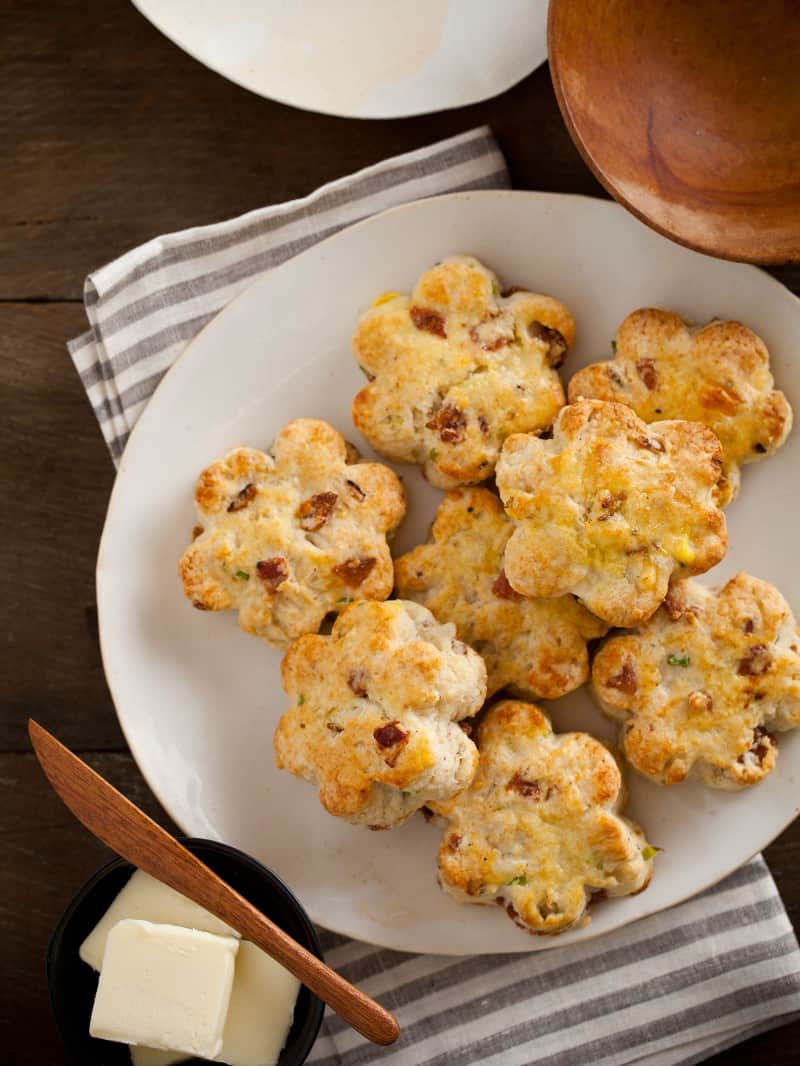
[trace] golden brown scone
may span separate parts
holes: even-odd
[[[520,596],[510,586],[501,567],[505,546],[514,528],[496,495],[484,488],[467,488],[450,491],[440,504],[432,530],[433,542],[419,546],[395,561],[395,582],[399,596],[425,604],[440,621],[455,623],[459,637],[480,652],[487,664],[489,696],[505,686],[524,696],[555,699],[585,683],[589,675],[587,641],[604,635],[608,627],[570,596],[534,600]]]
[[[199,524],[196,537],[178,564],[185,592],[196,608],[207,610],[238,609],[241,628],[279,647],[303,633],[316,632],[326,614],[355,599],[384,599],[393,587],[393,568],[387,540],[405,514],[405,499],[401,482],[389,468],[379,463],[348,462],[346,442],[327,422],[300,418],[287,424],[279,433],[269,453],[239,447],[201,473],[195,493]]]
[[[623,321],[616,335],[616,356],[612,360],[587,366],[573,375],[568,390],[570,403],[582,397],[626,403],[647,423],[662,419],[684,419],[702,422],[712,429],[722,443],[727,485],[722,486],[722,502],[727,502],[739,492],[741,465],[773,454],[785,440],[792,425],[792,411],[783,393],[774,390],[768,350],[759,336],[747,327],[735,321],[713,321],[701,328],[691,328],[678,314],[648,307],[634,312]]]
[[[640,828],[619,814],[624,800],[622,775],[613,754],[598,741],[585,733],[554,734],[549,721],[536,705],[517,701],[502,701],[489,709],[478,727],[479,767],[470,788],[450,800],[431,804],[432,810],[450,821],[439,850],[439,879],[446,892],[464,902],[502,905],[516,924],[535,933],[560,933],[581,921],[593,893],[615,896],[634,894],[647,886],[652,873],[652,858],[656,850],[648,845]]]
[[[432,799],[444,799],[469,785],[477,764],[477,749],[458,722],[477,713],[485,698],[486,670],[480,656],[457,639],[454,626],[439,624],[429,611],[415,603],[394,600],[383,603],[359,602],[345,609],[336,620],[330,636],[306,635],[290,646],[282,665],[283,686],[294,704],[280,719],[274,740],[277,765],[318,785],[320,800],[328,812],[354,823],[377,829],[395,827]]]
[[[688,579],[674,584],[663,607],[636,632],[611,638],[598,654],[593,664],[593,685],[601,706],[609,715],[623,721],[620,746],[635,769],[662,784],[674,784],[691,775],[716,788],[733,789],[755,784],[774,768],[778,751],[772,733],[800,726],[800,633],[788,604],[775,587],[741,572],[717,592]]]
[[[497,484],[507,512],[517,526],[505,549],[504,569],[511,586],[525,596],[577,595],[594,614],[614,626],[634,626],[651,615],[665,598],[671,575],[704,573],[724,556],[727,544],[726,520],[716,503],[715,491],[722,467],[721,446],[711,430],[698,423],[671,420],[647,425],[627,406],[586,399],[564,408],[554,424],[552,440],[519,434],[507,439],[497,469]]]
[[[353,419],[358,428],[377,451],[393,460],[420,463],[429,482],[445,489],[482,481],[492,475],[504,437],[513,432],[541,430],[549,426],[565,400],[557,369],[574,337],[574,321],[568,310],[554,298],[517,289],[502,296],[496,275],[470,256],[454,256],[439,263],[420,278],[410,298],[393,292],[380,297],[361,318],[352,341],[354,356],[371,382],[353,399]]]

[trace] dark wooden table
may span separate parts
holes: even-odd
[[[28,748],[26,718],[34,716],[167,825],[127,752],[104,679],[98,648],[93,572],[96,551],[113,477],[112,463],[63,344],[85,328],[80,292],[87,272],[155,234],[236,215],[254,207],[295,197],[354,169],[487,121],[496,130],[517,187],[604,195],[570,143],[555,104],[546,66],[494,101],[460,110],[394,122],[358,122],[309,114],[258,98],[221,79],[176,49],[123,0],[62,0],[55,5],[19,0],[5,10],[0,38],[3,77],[0,167],[0,494],[2,500],[0,606],[4,616],[0,644],[0,833],[0,1061],[9,1066],[47,1066],[64,1061],[48,1006],[43,956],[50,931],[72,893],[108,854],[79,827],[49,790]],[[749,1042],[718,1058],[731,1066],[800,1063],[800,1022]],[[768,849],[768,858],[795,924],[800,920],[800,821]],[[800,290],[800,270],[777,271],[786,283]]]

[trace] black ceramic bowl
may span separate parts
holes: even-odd
[[[130,1066],[130,1055],[126,1045],[93,1038],[89,1034],[89,1024],[97,983],[97,974],[79,958],[79,947],[133,872],[133,866],[122,859],[116,859],[98,870],[76,895],[61,918],[50,941],[47,957],[47,975],[54,1015],[64,1043],[68,1062],[74,1066]],[[311,952],[322,959],[322,951],[316,931],[296,897],[275,874],[239,850],[214,841],[190,838],[181,842],[243,896]],[[293,1024],[277,1066],[298,1066],[305,1061],[316,1039],[323,1015],[324,1004],[302,985],[295,1008]]]

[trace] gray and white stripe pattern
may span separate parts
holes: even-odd
[[[707,892],[682,905],[598,939],[532,955],[467,957],[414,956],[370,947],[326,933],[324,940],[328,962],[396,1013],[403,1029],[400,1042],[388,1050],[371,1047],[330,1013],[309,1061],[319,1066],[363,1066],[379,1062],[388,1066],[524,1066],[575,1066],[645,1062],[649,1065],[696,1062],[754,1033],[784,1023],[800,1010],[800,955],[792,928],[764,861],[759,857]]]
[[[155,238],[88,276],[83,294],[91,329],[67,345],[85,387],[114,460],[118,462],[132,428],[165,372],[196,333],[257,276],[355,221],[407,201],[458,190],[508,187],[509,181],[504,160],[489,129],[481,128],[421,150],[396,157],[324,186],[302,200],[256,210],[237,219]]]
[[[327,961],[397,1013],[404,1033],[393,1048],[376,1049],[329,1014],[310,1060],[318,1066],[469,1066],[521,1066],[535,1063],[547,1066],[619,1065],[636,1062],[657,1066],[695,1063],[748,1036],[784,1023],[800,1012],[800,950],[766,863],[759,857],[709,891],[684,904],[599,939],[533,954],[455,958],[402,954],[323,932]],[[405,201],[461,189],[508,187],[506,165],[489,129],[483,128],[387,161],[326,186],[302,200],[258,210],[234,220],[157,238],[93,273],[86,281],[85,301],[91,329],[68,345],[115,462],[161,377],[195,334],[255,277],[348,224]]]

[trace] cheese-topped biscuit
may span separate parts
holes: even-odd
[[[317,784],[322,805],[333,815],[377,829],[394,827],[431,800],[444,799],[469,785],[477,764],[477,749],[458,722],[477,713],[486,695],[486,671],[481,657],[456,637],[455,626],[439,624],[429,611],[416,603],[394,600],[383,603],[361,602],[346,608],[337,619],[329,636],[303,636],[288,649],[282,665],[283,685],[293,704],[280,720],[274,738],[277,766]]]
[[[563,409],[554,425],[552,440],[517,434],[507,439],[497,469],[497,484],[507,512],[517,526],[505,549],[504,568],[510,585],[525,596],[556,596],[573,592],[596,615],[614,626],[632,626],[652,615],[666,595],[671,575],[703,573],[723,557],[727,544],[726,521],[716,502],[715,490],[722,471],[721,445],[709,428],[694,422],[668,421],[645,424],[629,407],[584,399]]]
[[[655,849],[648,845],[640,828],[619,814],[623,801],[623,778],[614,756],[598,741],[585,733],[554,734],[547,718],[535,704],[504,700],[489,709],[478,727],[479,767],[470,787],[449,801],[431,804],[431,808],[450,822],[440,845],[438,861],[440,884],[449,894],[464,902],[501,905],[518,925],[535,933],[560,933],[582,920],[592,895],[620,896],[639,892],[649,883]]]
[[[713,321],[701,328],[692,328],[676,313],[650,308],[635,311],[622,322],[616,336],[616,357],[610,361],[593,364],[575,373],[568,388],[570,403],[582,397],[621,402],[631,406],[647,423],[662,419],[684,419],[702,422],[712,429],[722,444],[727,484],[721,485],[724,503],[739,491],[741,465],[773,454],[785,440],[792,425],[792,411],[783,393],[774,390],[768,350],[760,337],[744,325],[733,321]]]
[[[552,700],[580,686],[589,676],[587,641],[604,635],[608,627],[569,595],[544,600],[522,597],[509,584],[503,570],[503,552],[514,527],[505,514],[499,499],[485,488],[468,488],[450,491],[441,502],[432,529],[432,543],[419,546],[395,561],[395,580],[399,596],[425,604],[441,622],[454,622],[459,636],[482,655],[487,665],[489,695],[508,685],[520,694]]]
[[[774,768],[778,752],[774,733],[800,726],[800,632],[788,604],[775,587],[741,572],[717,592],[688,579],[674,584],[663,607],[635,632],[614,637],[600,650],[593,664],[593,686],[602,707],[610,716],[622,720],[620,747],[635,769],[662,784],[671,785],[692,775],[712,787],[731,789],[755,784]]]
[[[554,298],[516,289],[503,296],[496,275],[470,256],[453,256],[421,276],[410,298],[393,292],[380,297],[359,321],[352,343],[354,355],[370,382],[353,400],[353,422],[378,452],[394,460],[420,463],[429,482],[444,489],[479,482],[492,475],[503,440],[512,432],[538,431],[548,427],[565,400],[557,369],[574,337],[574,321],[568,310]]]
[[[355,599],[384,599],[393,587],[393,567],[387,540],[406,512],[402,483],[389,468],[379,463],[348,462],[348,447],[343,437],[326,422],[302,418],[284,426],[269,453],[239,447],[201,473],[195,492],[198,520],[197,537],[181,557],[179,569],[186,595],[199,610],[238,609],[241,628],[279,647],[303,633],[316,632],[326,614]]]

